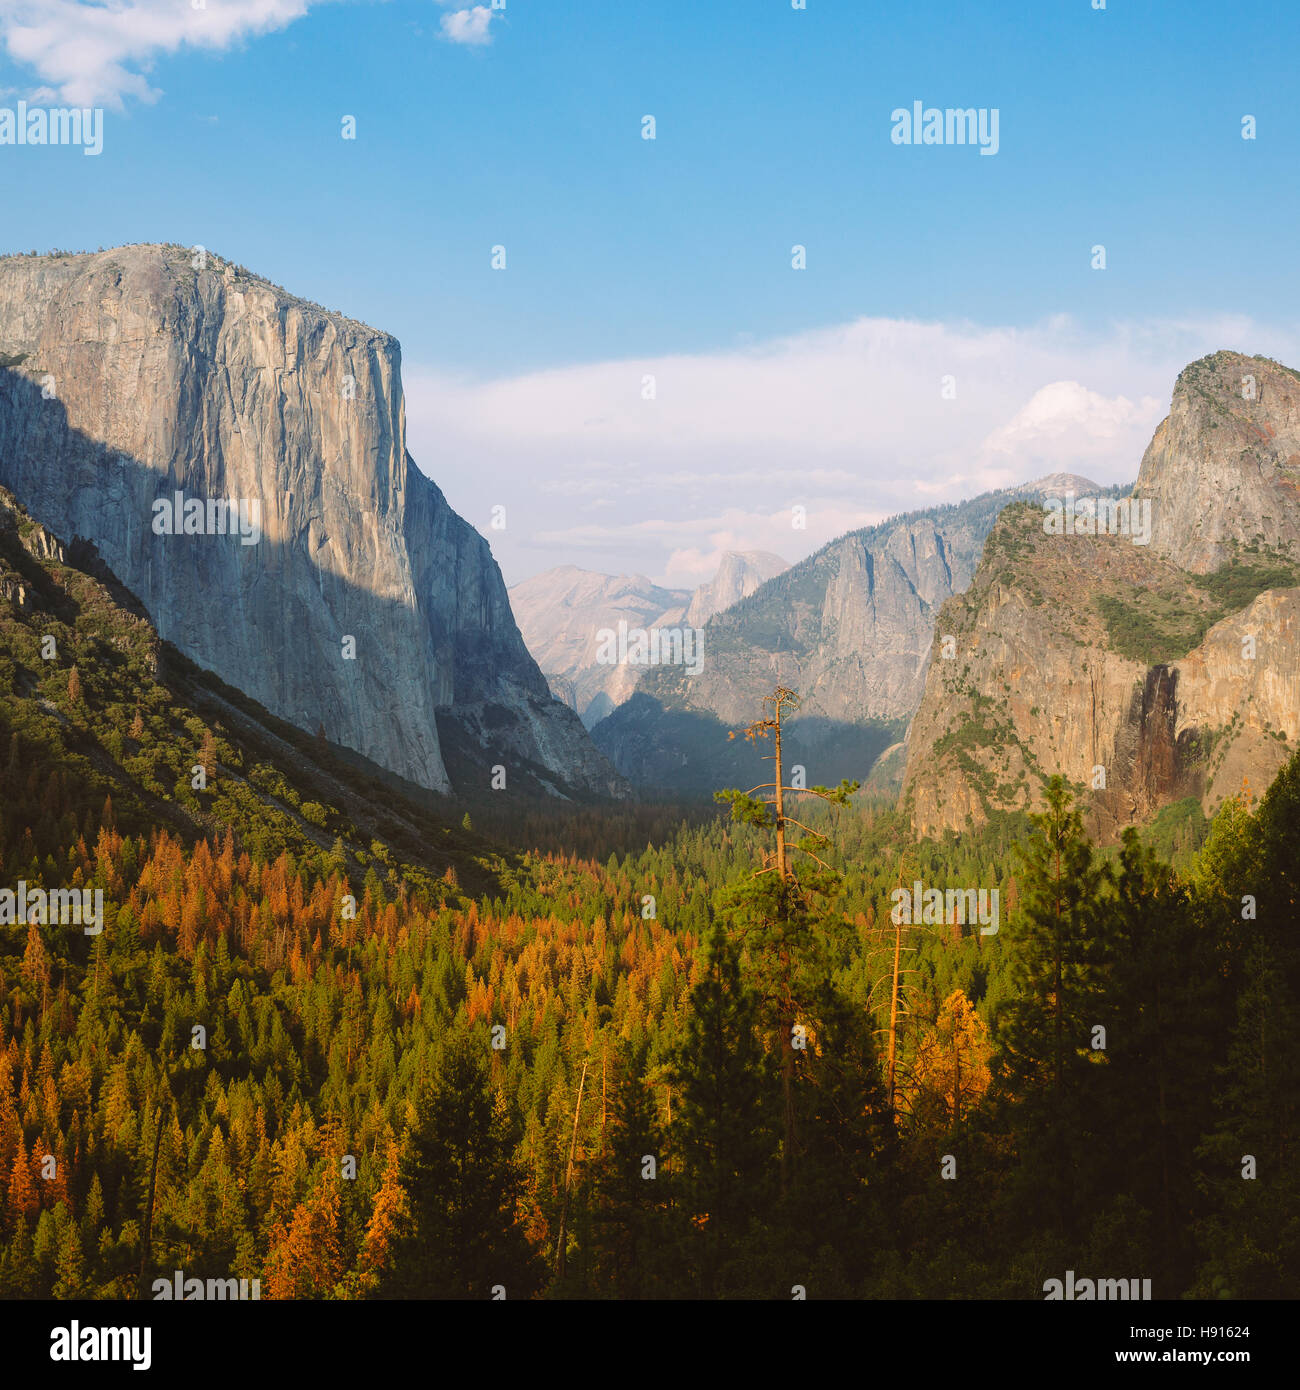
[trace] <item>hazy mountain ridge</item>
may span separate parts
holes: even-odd
[[[599,633],[618,630],[619,622],[640,630],[679,626],[700,627],[712,616],[754,591],[767,579],[789,567],[783,559],[767,552],[729,552],[724,552],[714,579],[694,590],[661,587],[642,575],[605,575],[570,565],[556,567],[510,588],[509,596],[524,639],[548,680],[553,694],[576,709],[589,729],[631,697],[645,668],[629,663],[616,664],[601,660]]]
[[[760,551],[748,552],[727,551],[722,555],[717,573],[712,580],[696,589],[685,616],[685,622],[692,626],[702,626],[718,613],[725,611],[758,589],[766,581],[789,569],[787,562],[775,554]]]
[[[921,700],[937,611],[944,600],[971,583],[984,540],[1000,510],[1019,499],[1045,491],[1104,492],[1080,476],[1061,474],[1022,487],[984,494],[969,501],[909,512],[840,537],[761,586],[705,625],[703,669],[693,677],[679,667],[648,668],[637,686],[637,699],[594,728],[592,736],[618,769],[636,783],[701,791],[726,776],[736,760],[725,746],[726,731],[756,718],[763,698],[779,682],[799,691],[803,704],[790,729],[803,740],[818,769],[813,780],[866,775],[879,751],[897,739]]]

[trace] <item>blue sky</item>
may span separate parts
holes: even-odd
[[[131,31],[83,0],[0,0],[0,105],[43,95],[106,104],[104,153],[0,147],[0,250],[86,248],[132,241],[201,243],[308,297],[397,334],[408,369],[412,452],[481,530],[491,502],[538,472],[579,480],[537,498],[538,527],[490,536],[511,581],[562,560],[688,582],[729,545],[768,547],[792,559],[853,522],[999,481],[986,453],[1044,389],[1067,381],[1099,400],[1131,405],[1104,458],[1061,449],[1061,464],[1129,478],[1184,356],[1223,346],[1289,352],[1297,308],[1300,5],[1284,0],[1229,6],[1218,0],[1039,0],[887,4],[850,0],[664,0],[513,0],[491,17],[435,0],[204,0],[120,0]],[[782,354],[796,379],[805,341],[837,354],[848,384],[877,367],[930,376],[901,427],[878,439],[854,412],[793,416],[785,454],[765,453],[738,420],[727,441],[701,442],[714,422],[682,414],[659,429],[601,432],[600,380],[638,380],[646,362],[728,364],[735,375]],[[894,145],[890,112],[913,103],[999,109],[1000,150]],[[768,473],[850,473],[852,487],[807,491],[818,524],[785,537],[793,477],[771,507],[736,511],[732,476],[762,454]],[[978,340],[985,366],[958,407],[966,430],[931,429],[930,375]],[[601,480],[674,470],[718,475],[714,490],[652,493]],[[575,412],[567,430],[545,408],[549,372]],[[486,400],[519,416],[507,437],[484,421]],[[1055,459],[1020,453],[1005,461],[1011,474]],[[508,270],[490,269],[492,245],[506,246]],[[793,244],[807,246],[807,270],[790,269]],[[356,116],[357,140],[339,138],[343,115]],[[642,115],[655,115],[657,139],[640,139]],[[1090,268],[1095,243],[1106,245],[1106,270]],[[1240,138],[1245,114],[1259,123],[1255,141]],[[886,324],[907,324],[905,349]],[[216,35],[202,50],[180,39]]]

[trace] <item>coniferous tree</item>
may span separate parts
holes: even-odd
[[[1294,1298],[1300,1296],[1300,1168],[1295,1160],[1300,1143],[1300,1008],[1267,942],[1259,942],[1244,961],[1246,981],[1237,1002],[1237,1019],[1216,1100],[1217,1122],[1201,1149],[1214,1210],[1202,1225],[1201,1237],[1207,1256],[1197,1291],[1203,1297]]]
[[[1065,1239],[1075,1233],[1080,1195],[1093,1181],[1086,1116],[1106,1053],[1095,1046],[1097,1025],[1105,1026],[1104,981],[1109,962],[1111,909],[1105,895],[1109,875],[1096,860],[1080,816],[1061,777],[1052,777],[1045,788],[1046,810],[1033,818],[1037,832],[1021,854],[1019,917],[1007,931],[1013,990],[1001,1022],[1000,1096],[1013,1106],[1003,1112],[1015,1136],[1020,1165],[1018,1181],[1007,1189],[1011,1212]]]
[[[1171,868],[1161,863],[1131,828],[1125,832],[1115,875],[1113,966],[1098,1019],[1106,1028],[1106,1065],[1095,1097],[1098,1110],[1088,1129],[1108,1135],[1107,1145],[1095,1151],[1090,1162],[1103,1173],[1093,1205],[1100,1212],[1118,1202],[1149,1215],[1153,1241],[1147,1263],[1164,1290],[1176,1282],[1191,1256],[1189,1217],[1194,1202],[1193,1153],[1211,1084],[1218,1036],[1215,1005],[1222,995],[1209,942],[1192,917],[1185,892],[1174,880]]]
[[[777,1145],[771,1122],[771,1065],[757,1038],[758,1011],[755,996],[742,982],[737,948],[720,925],[714,925],[705,941],[702,976],[692,991],[684,1035],[675,1052],[671,1075],[677,1099],[671,1138],[680,1163],[680,1196],[696,1232],[691,1261],[700,1295],[708,1297],[735,1291],[744,1281],[737,1265],[752,1222],[767,1206],[773,1194],[773,1160]]]
[[[497,1286],[503,1287],[507,1298],[529,1298],[539,1290],[545,1273],[519,1222],[518,1208],[525,1177],[514,1157],[518,1129],[502,1098],[491,1085],[484,1058],[486,1043],[462,1032],[446,1044],[437,1078],[421,1098],[401,1172],[407,1210],[392,1248],[390,1272],[380,1285],[380,1296],[403,1298],[491,1299]]]
[[[663,1291],[655,1279],[661,1263],[659,1254],[667,1234],[670,1177],[664,1139],[653,1092],[645,1074],[645,1050],[622,1043],[615,1053],[605,1141],[607,1147],[596,1171],[594,1187],[595,1212],[593,1224],[600,1253],[599,1260],[609,1293],[618,1298],[647,1298]]]
[[[782,1195],[788,1194],[799,1144],[795,1093],[803,1048],[799,1045],[813,1022],[814,1001],[830,997],[831,952],[824,928],[830,924],[825,911],[814,908],[815,899],[830,900],[840,891],[841,879],[820,856],[830,848],[827,837],[788,813],[787,799],[802,796],[842,808],[860,784],[846,779],[835,789],[786,785],[782,743],[783,725],[800,704],[797,692],[780,685],[762,702],[772,713],[751,723],[743,732],[745,739],[755,743],[772,740],[773,780],[743,791],[734,788],[715,792],[715,800],[730,805],[735,821],[773,831],[775,845],[756,874],[724,895],[720,909],[746,953],[763,1027],[779,1060],[782,1102],[780,1181]],[[792,831],[803,835],[792,841]]]

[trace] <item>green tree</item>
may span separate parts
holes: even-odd
[[[605,1151],[596,1171],[594,1186],[595,1210],[593,1224],[600,1252],[598,1261],[610,1292],[619,1299],[649,1297],[655,1292],[654,1277],[661,1262],[657,1256],[665,1241],[669,1181],[665,1140],[659,1120],[654,1094],[645,1073],[645,1050],[622,1043],[615,1053]]]
[[[1062,1236],[1071,1230],[1082,1191],[1092,1180],[1085,1116],[1089,1092],[1108,1060],[1105,1051],[1094,1046],[1096,1027],[1106,1023],[1104,985],[1109,960],[1112,910],[1106,894],[1110,876],[1098,861],[1063,780],[1052,777],[1045,788],[1046,810],[1032,818],[1036,832],[1020,853],[1018,921],[1007,932],[1013,993],[1000,1020],[1000,1093],[1015,1106],[1003,1112],[1016,1135],[1021,1178],[1009,1194],[1013,1210],[1040,1224],[1053,1217]]]
[[[782,742],[785,717],[800,707],[796,692],[780,685],[763,703],[772,713],[750,724],[742,733],[749,742],[772,741],[773,780],[742,792],[734,788],[715,792],[715,800],[731,805],[733,820],[774,832],[774,846],[755,875],[726,894],[719,908],[747,955],[764,1027],[780,1060],[782,1102],[781,1191],[788,1192],[798,1144],[795,1092],[802,1040],[813,1023],[813,1000],[826,997],[830,965],[824,908],[815,910],[814,901],[828,902],[841,890],[841,878],[820,856],[830,848],[827,837],[787,813],[786,798],[805,795],[842,808],[860,784],[845,779],[836,789],[798,787],[785,784]],[[794,843],[789,842],[790,827],[804,834]],[[796,865],[792,851],[804,856]]]
[[[1201,1237],[1207,1257],[1196,1292],[1203,1297],[1300,1298],[1300,1176],[1294,1156],[1300,1140],[1300,1008],[1267,943],[1253,947],[1245,962],[1246,982],[1238,1000],[1236,1021],[1216,1103],[1217,1123],[1201,1149],[1214,1210],[1202,1226]]]
[[[438,1077],[418,1102],[416,1121],[400,1171],[408,1212],[395,1245],[390,1273],[380,1287],[380,1297],[461,1299],[492,1298],[495,1286],[504,1286],[507,1298],[530,1298],[542,1286],[544,1270],[519,1221],[517,1206],[524,1187],[524,1172],[514,1159],[518,1128],[501,1095],[492,1089],[485,1060],[486,1045],[474,1037],[459,1033],[446,1045]]]
[[[772,1166],[776,1145],[770,1122],[768,1098],[771,1067],[756,1034],[758,1015],[756,996],[742,983],[737,947],[720,925],[714,925],[705,941],[701,978],[691,991],[689,1015],[669,1073],[677,1096],[672,1136],[675,1153],[680,1157],[681,1196],[698,1237],[692,1262],[699,1293],[709,1298],[735,1289],[744,1279],[736,1267],[751,1221],[767,1207],[772,1195]]]

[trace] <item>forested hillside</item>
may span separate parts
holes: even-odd
[[[574,853],[494,851],[466,819],[453,827],[392,783],[368,782],[323,742],[294,745],[266,714],[179,661],[88,559],[67,564],[49,537],[16,512],[0,546],[0,887],[101,889],[104,929],[10,920],[0,926],[0,1297],[148,1297],[155,1277],[259,1279],[263,1298],[760,1296],[1036,1298],[1066,1271],[1152,1279],[1156,1297],[1292,1297],[1299,1293],[1300,1183],[1294,1161],[1300,1110],[1300,760],[1257,800],[1246,788],[1211,823],[1181,813],[1101,854],[1058,784],[1042,817],[1002,816],[976,834],[913,843],[898,815],[860,800],[791,792],[784,813],[806,823],[802,875],[763,874],[777,840],[771,811],[735,798],[738,820],[659,808],[570,815]],[[998,892],[997,923],[893,920],[915,885]],[[539,810],[503,801],[480,818],[502,841],[528,846]]]

